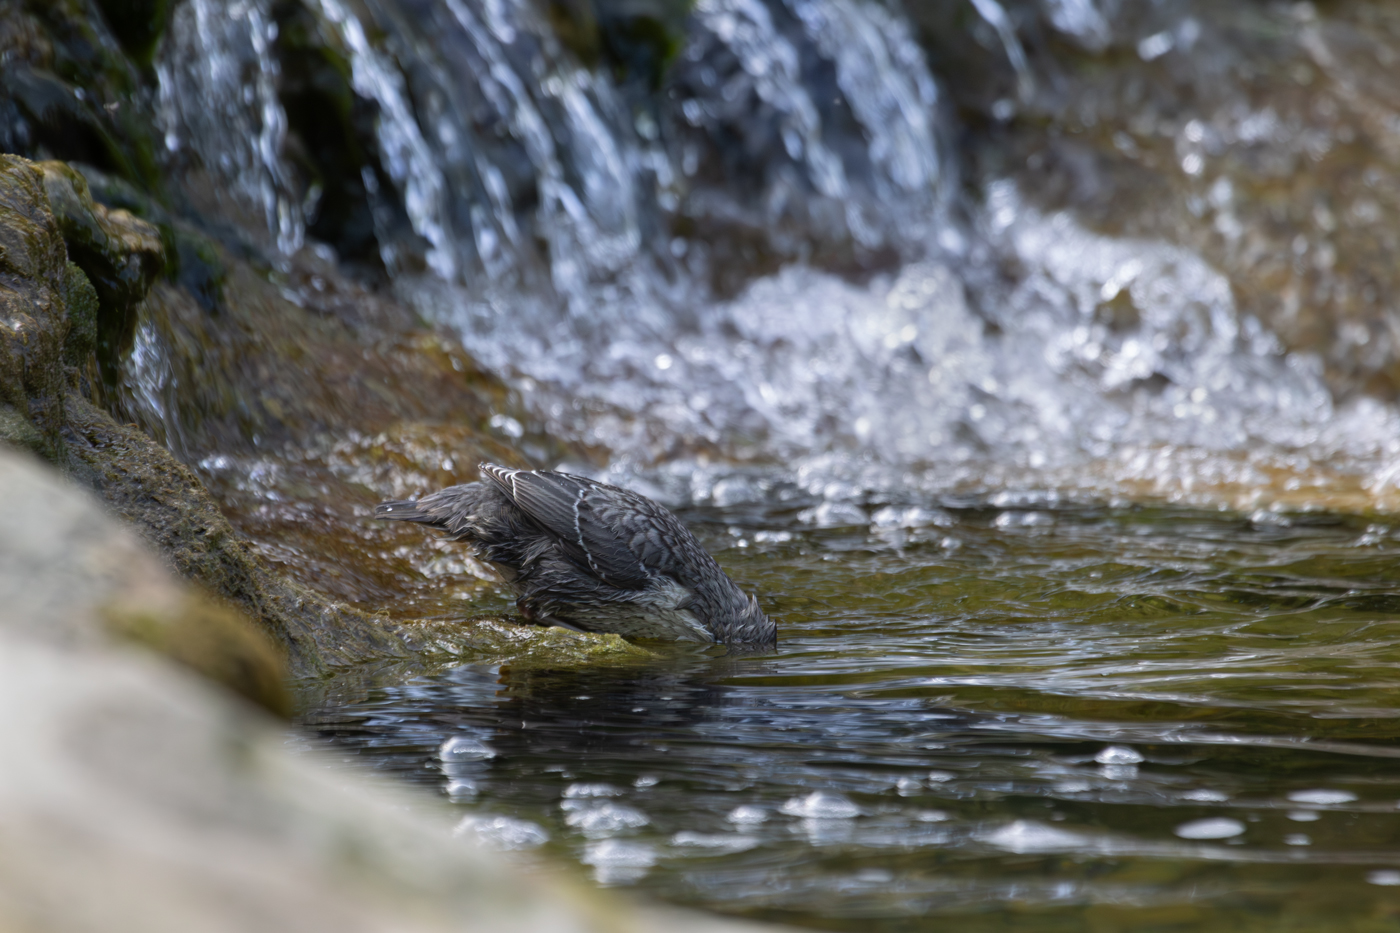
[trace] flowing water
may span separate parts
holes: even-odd
[[[743,585],[758,587],[781,623],[778,652],[719,658],[682,653],[646,666],[558,671],[467,665],[442,675],[379,689],[358,704],[309,712],[303,722],[349,757],[448,797],[462,807],[464,831],[506,848],[540,847],[581,863],[600,883],[632,886],[678,902],[832,930],[1057,929],[1326,930],[1381,929],[1400,921],[1400,721],[1395,708],[1400,642],[1395,564],[1400,527],[1327,517],[1258,521],[1235,515],[1152,509],[1006,510],[981,507],[877,512],[875,524],[809,531],[777,515],[690,514],[706,543]]]
[[[231,218],[281,275],[307,241],[382,285],[449,339],[509,386],[480,425],[400,422],[185,451],[259,550],[314,587],[406,620],[511,612],[507,598],[459,548],[365,520],[372,502],[475,477],[462,449],[507,449],[617,482],[681,507],[707,545],[780,622],[780,651],[758,657],[676,653],[639,666],[562,671],[470,665],[305,714],[305,725],[351,757],[446,795],[463,807],[462,831],[509,848],[545,847],[609,883],[708,908],[832,929],[1338,929],[1400,926],[1400,784],[1395,740],[1400,486],[1400,266],[1400,118],[1394,111],[1400,18],[1383,4],[1212,5],[1205,2],[753,0],[564,4],[501,0],[190,0],[179,8],[156,65],[169,163],[189,171],[190,201]],[[129,409],[145,424],[171,420],[175,343],[146,321],[128,367]],[[382,357],[412,370],[417,343]]]

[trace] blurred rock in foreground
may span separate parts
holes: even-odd
[[[141,618],[146,630],[175,631],[193,613],[211,611],[92,500],[28,456],[0,449],[0,480],[9,513],[0,528],[0,695],[8,712],[0,721],[6,763],[0,781],[0,929],[35,931],[370,931],[487,930],[494,931],[707,931],[760,929],[731,921],[643,908],[555,877],[544,879],[450,835],[447,811],[287,750],[285,733],[252,706],[117,638]],[[243,630],[242,677],[270,695],[278,688],[271,652]]]

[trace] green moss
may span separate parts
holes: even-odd
[[[43,174],[45,189],[70,259],[80,267],[90,281],[98,301],[94,345],[105,383],[114,387],[120,362],[129,348],[134,332],[139,304],[168,264],[159,229],[123,209],[110,209],[94,201],[85,176],[63,162],[49,161],[35,165]]]
[[[34,437],[14,424],[4,433],[50,459],[59,459],[63,450],[64,397],[69,386],[61,352],[69,328],[64,301],[67,257],[45,194],[43,176],[32,163],[14,156],[0,156],[0,399],[34,428],[40,439],[36,445]]]
[[[562,666],[568,667],[596,663],[629,663],[656,658],[655,653],[631,643],[617,635],[579,632],[557,627],[546,627],[508,622],[495,619],[482,619],[469,622],[429,621],[403,624],[403,631],[411,639],[421,657],[445,656],[452,659],[480,659],[519,665]]]
[[[99,300],[96,291],[84,272],[76,263],[69,261],[66,266],[66,274],[64,280],[64,302],[70,328],[64,343],[64,359],[70,366],[83,367],[96,350]]]

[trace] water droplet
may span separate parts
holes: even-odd
[[[656,849],[643,844],[618,840],[605,840],[588,845],[581,859],[582,863],[594,866],[596,880],[601,884],[612,884],[627,883],[640,879],[657,862]]]
[[[1218,817],[1190,821],[1177,826],[1174,833],[1181,838],[1199,840],[1232,838],[1245,832],[1245,825],[1237,819]]]
[[[765,822],[768,818],[768,811],[761,807],[750,805],[742,805],[733,809],[726,817],[727,821],[737,824],[756,824]]]
[[[646,814],[637,809],[605,801],[592,806],[579,807],[568,812],[565,818],[566,824],[590,836],[608,836],[647,825],[650,821]]]
[[[477,796],[479,789],[475,782],[463,779],[454,779],[449,782],[446,788],[446,792],[451,799],[458,800]]]
[[[476,739],[465,736],[454,736],[444,741],[439,748],[439,758],[444,762],[448,763],[466,761],[473,761],[494,758],[496,753],[486,744]]]
[[[923,788],[922,782],[914,778],[902,777],[898,779],[896,786],[897,792],[902,796],[911,796],[920,792]]]
[[[682,831],[673,835],[670,840],[671,846],[700,848],[710,850],[715,854],[727,854],[741,852],[755,847],[760,844],[760,839],[754,836],[729,833],[709,834],[690,831]]]
[[[984,836],[984,841],[999,848],[1018,853],[1076,850],[1083,847],[1087,840],[1079,834],[1051,827],[1032,821],[1018,820]]]
[[[1311,804],[1320,806],[1337,805],[1357,801],[1357,796],[1353,793],[1345,791],[1323,789],[1315,789],[1290,792],[1287,796],[1289,800],[1295,803]]]
[[[621,796],[623,792],[620,788],[610,784],[601,782],[593,783],[572,783],[566,788],[562,795],[565,799],[571,799]]]
[[[1223,802],[1229,800],[1229,795],[1221,791],[1209,789],[1198,789],[1187,792],[1182,795],[1182,799],[1200,802]]]
[[[861,815],[861,809],[847,797],[839,793],[828,791],[815,791],[804,797],[793,798],[784,803],[781,809],[783,813],[808,819],[850,819]]]
[[[1110,765],[1125,765],[1138,764],[1144,761],[1144,757],[1134,749],[1124,746],[1109,746],[1097,753],[1094,760],[1099,764]]]
[[[517,850],[538,847],[549,840],[549,833],[534,822],[503,816],[468,815],[461,820],[454,830],[454,836],[472,836],[489,847],[505,850]]]

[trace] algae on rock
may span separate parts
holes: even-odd
[[[68,258],[63,239],[59,236],[40,173],[22,158],[0,155],[0,339],[0,402],[7,408],[0,420],[0,436],[57,461],[62,455],[63,445],[60,433],[64,423],[64,399],[69,387],[62,351],[70,328],[65,298],[69,290]]]

